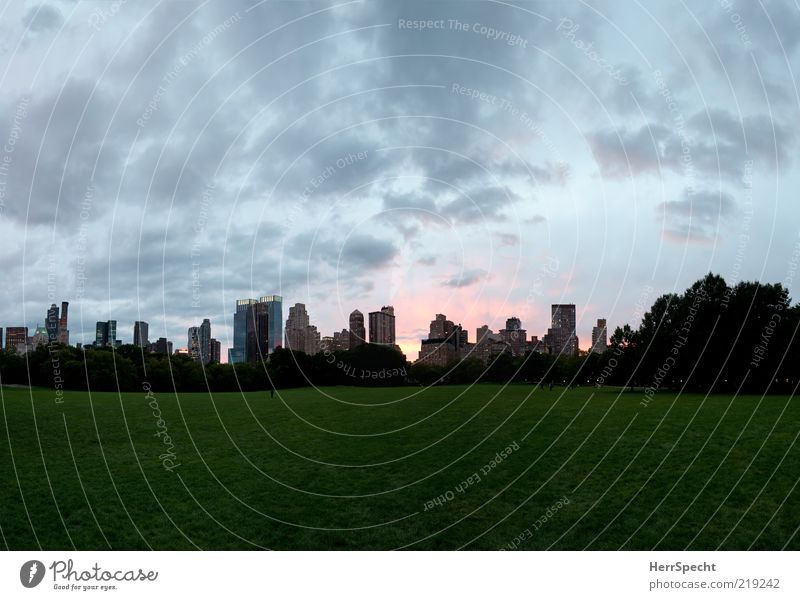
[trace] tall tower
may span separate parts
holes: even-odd
[[[607,323],[606,319],[597,319],[597,325],[592,330],[592,344],[591,351],[595,353],[602,353],[606,351],[608,345],[607,340]]]
[[[199,328],[200,359],[203,365],[208,365],[211,359],[211,327],[209,319],[204,319]]]
[[[58,334],[59,343],[69,346],[68,312],[69,303],[65,301],[62,301],[61,306],[61,313],[59,321]]]
[[[53,343],[58,342],[59,316],[59,310],[56,304],[53,303],[47,311],[45,325],[46,333],[47,331],[48,342]]]
[[[147,348],[149,345],[149,323],[142,321],[135,321],[133,332],[133,344],[141,348]]]
[[[256,299],[240,299],[236,301],[236,309],[233,319],[233,347],[228,350],[228,362],[232,364],[244,363],[247,359],[247,324],[248,312],[251,306],[256,303]]]
[[[289,308],[289,314],[286,321],[285,334],[286,347],[293,351],[299,351],[310,355],[314,355],[319,351],[320,335],[316,327],[310,324],[310,320],[305,305],[301,303],[298,303]]]
[[[282,297],[277,295],[269,295],[260,297],[259,302],[266,304],[266,311],[268,318],[268,331],[267,342],[268,350],[271,354],[277,347],[280,347],[283,336]]]
[[[553,304],[551,307],[551,326],[546,336],[546,344],[551,353],[567,356],[577,356],[578,352],[578,340],[576,332],[576,310],[574,304]]]
[[[349,349],[352,349],[359,345],[366,343],[366,333],[364,315],[357,309],[350,313],[349,320]]]
[[[380,309],[382,310],[369,313],[369,341],[370,343],[394,346],[396,337],[395,334],[395,318],[393,306],[385,306]]]

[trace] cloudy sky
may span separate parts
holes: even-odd
[[[148,320],[151,340],[166,333],[179,346],[186,346],[186,328],[209,316],[213,335],[229,346],[234,299],[280,293],[285,307],[302,301],[324,336],[346,326],[348,313],[395,305],[399,342],[412,360],[437,311],[473,330],[484,323],[497,330],[514,314],[532,334],[544,334],[552,302],[577,304],[581,347],[588,347],[594,320],[607,316],[610,326],[631,322],[659,294],[683,289],[710,270],[729,280],[792,281],[791,260],[800,225],[798,140],[800,9],[792,2],[440,2],[161,1],[96,2],[7,0],[0,10],[0,255],[2,259],[0,326],[43,323],[49,302],[71,301],[71,341],[93,340],[95,321],[116,318],[121,339],[131,341],[133,320]]]

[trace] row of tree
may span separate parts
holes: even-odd
[[[144,353],[133,345],[112,349],[86,349],[57,345],[43,346],[23,356],[0,351],[0,383],[44,386],[58,390],[139,391],[146,382],[153,391],[246,391],[307,386],[351,385],[368,386],[463,384],[478,382],[621,386],[640,389],[647,399],[662,389],[682,389],[697,391],[789,392],[796,388],[800,363],[800,343],[797,334],[800,323],[800,307],[792,306],[788,292],[783,286],[744,282],[730,288],[720,276],[709,274],[682,293],[659,296],[636,329],[627,324],[614,330],[608,351],[571,358],[531,352],[524,356],[499,355],[487,365],[470,357],[442,368],[423,363],[408,364],[404,356],[388,347],[366,344],[345,352],[321,352],[314,356],[278,348],[263,365],[211,365],[205,367],[187,357]]]

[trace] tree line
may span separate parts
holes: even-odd
[[[635,329],[628,324],[614,329],[607,352],[571,357],[534,353],[515,357],[504,352],[487,364],[469,357],[441,368],[425,363],[409,364],[401,353],[384,346],[365,344],[348,351],[321,352],[313,356],[280,348],[263,364],[212,364],[205,367],[186,356],[144,353],[138,346],[124,345],[118,348],[79,348],[54,344],[42,346],[24,355],[0,351],[0,383],[49,387],[57,390],[138,391],[145,382],[155,391],[197,392],[248,391],[310,386],[352,385],[377,386],[494,383],[541,383],[545,385],[621,386],[642,392],[645,402],[663,389],[695,391],[790,392],[797,386],[800,349],[797,333],[800,322],[800,306],[792,306],[788,291],[783,285],[742,282],[729,287],[722,278],[711,273],[680,294],[665,294],[657,298]]]

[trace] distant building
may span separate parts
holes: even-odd
[[[5,347],[6,351],[12,351],[16,352],[20,345],[24,348],[26,347],[28,335],[28,327],[7,327],[6,332]]]
[[[29,352],[34,351],[41,346],[46,346],[51,341],[50,334],[46,327],[37,326],[33,335],[27,340],[26,351]]]
[[[256,299],[240,299],[236,301],[236,309],[233,319],[233,345],[228,351],[228,363],[233,364],[244,363],[247,359],[247,321],[248,311],[251,306],[256,303]]]
[[[148,349],[150,344],[149,341],[149,323],[142,321],[135,321],[133,331],[133,344],[141,348]]]
[[[369,342],[373,344],[380,344],[394,347],[396,344],[394,307],[390,306],[383,306],[380,311],[369,312]]]
[[[187,353],[192,360],[200,363],[200,340],[199,327],[193,326],[188,328],[187,337],[187,348],[186,346]]]
[[[428,338],[421,340],[421,344],[418,361],[437,366],[443,367],[456,360],[465,358],[467,355],[472,356],[473,345],[468,344],[467,332],[460,325],[456,325],[442,314],[437,314],[434,320],[430,322]]]
[[[350,346],[350,333],[347,329],[343,329],[338,332],[334,332],[332,338],[332,349],[335,351],[345,351],[349,350]]]
[[[598,319],[597,324],[592,330],[592,343],[591,352],[602,353],[606,351],[608,346],[607,335],[607,323],[606,319]]]
[[[512,350],[509,344],[501,334],[493,332],[486,324],[476,329],[476,342],[471,349],[468,357],[478,359],[485,363],[489,363],[501,354],[512,354]]]
[[[282,297],[277,295],[267,295],[259,298],[259,303],[265,304],[268,318],[268,327],[267,342],[268,352],[272,353],[276,348],[281,347],[281,343],[283,336]]]
[[[69,345],[68,313],[69,302],[62,301],[61,306],[61,312],[59,320],[58,333],[58,340],[60,344]]]
[[[526,330],[522,328],[521,320],[516,317],[512,317],[506,320],[506,327],[499,332],[502,339],[509,347],[513,356],[523,356],[527,349],[527,334]]]
[[[5,347],[3,343],[3,329],[4,328],[0,327],[0,348],[4,348]]]
[[[268,359],[270,342],[269,338],[270,326],[270,308],[267,302],[254,302],[247,307],[246,318],[246,336],[245,351],[246,361],[254,365],[262,363]]]
[[[169,342],[165,337],[161,337],[154,343],[150,345],[151,349],[150,351],[154,353],[172,355],[172,342]]]
[[[116,320],[110,320],[105,322],[97,322],[96,324],[95,347],[117,347],[116,326]]]
[[[349,338],[348,349],[353,349],[357,346],[366,343],[366,332],[364,316],[360,311],[356,309],[349,315]]]
[[[45,323],[45,327],[48,339],[48,342],[58,343],[59,315],[59,309],[57,305],[53,303],[47,311]]]
[[[210,355],[209,364],[220,364],[221,360],[221,342],[217,340],[212,338],[209,345],[210,347]]]
[[[576,332],[576,310],[574,304],[555,304],[551,306],[551,327],[545,337],[544,341],[550,353],[565,356],[577,356],[579,348],[578,345],[578,338]]]
[[[268,355],[281,345],[281,340],[283,336],[282,297],[275,295],[267,295],[257,299],[240,299],[236,301],[236,309],[233,320],[233,345],[228,351],[228,363],[233,364],[248,362],[255,364],[266,359]]]
[[[211,360],[211,327],[209,319],[204,319],[199,328],[200,359],[200,360],[203,365],[208,365]]]
[[[310,320],[305,305],[300,302],[289,308],[289,314],[286,321],[285,332],[285,337],[286,347],[294,351],[299,351],[311,355],[315,354],[319,351],[320,337],[316,327],[310,324]]]

